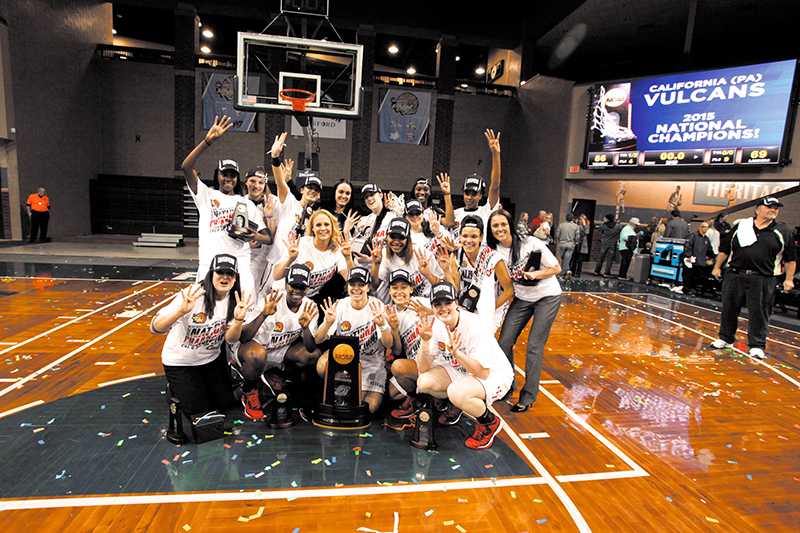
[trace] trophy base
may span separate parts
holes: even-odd
[[[297,418],[294,413],[292,408],[288,403],[288,396],[284,393],[279,393],[276,398],[275,402],[270,405],[268,421],[268,426],[273,429],[285,429],[294,426],[297,422]]]
[[[367,403],[363,402],[355,407],[336,407],[323,403],[319,405],[312,418],[312,424],[320,428],[341,430],[362,429],[369,427],[371,419]]]

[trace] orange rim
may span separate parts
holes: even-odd
[[[293,111],[304,112],[307,103],[313,102],[315,98],[315,94],[313,92],[301,89],[282,89],[279,93],[281,99],[290,101],[292,106]]]

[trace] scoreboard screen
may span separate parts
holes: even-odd
[[[778,165],[787,161],[788,155],[784,149],[797,61],[789,60],[779,62],[645,78],[628,81],[595,84],[591,91],[591,104],[587,130],[585,165],[589,168],[690,167]]]

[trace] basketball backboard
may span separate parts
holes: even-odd
[[[305,110],[306,115],[351,119],[360,117],[362,64],[363,49],[362,45],[283,36],[240,32],[238,36],[236,93],[235,108],[246,111],[292,113],[292,103],[280,94],[291,89],[311,92]]]

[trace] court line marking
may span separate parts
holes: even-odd
[[[0,278],[7,279],[36,280],[44,279],[45,280],[68,281],[78,281],[101,282],[105,283],[112,282],[125,282],[138,284],[138,282],[148,282],[171,283],[187,283],[184,281],[170,279],[166,280],[150,279],[146,280],[107,278],[82,278],[60,277],[45,277],[47,278],[32,276],[0,276]]]
[[[648,472],[629,457],[619,448],[597,430],[590,425],[576,413],[564,404],[549,391],[544,387],[540,386],[540,391],[571,418],[573,421],[589,433],[640,476],[649,476]],[[524,377],[526,376],[525,372],[515,363],[515,370]]]
[[[523,440],[538,439],[548,438],[551,436],[546,432],[541,432],[537,433],[520,433],[519,435]]]
[[[32,402],[0,413],[0,418],[2,418],[16,413],[45,403],[44,400],[39,400]]]
[[[112,385],[128,382],[132,381],[156,376],[155,372],[139,375],[100,383],[97,386],[97,388],[101,388]]]
[[[539,384],[560,384],[562,383],[558,380],[540,380]]]
[[[551,489],[565,508],[581,533],[590,533],[591,529],[575,504],[563,488],[550,473],[514,431],[511,427],[499,414],[493,407],[488,407],[502,422],[502,428],[515,444],[526,458],[546,481],[546,483]]]
[[[657,315],[597,295],[589,295],[590,297],[599,299],[652,317],[664,321],[682,328],[713,341],[717,337],[710,336],[700,331],[690,327]],[[748,353],[731,346],[732,350],[744,356],[751,361],[768,368],[788,381],[800,389],[800,382],[773,366],[758,359],[751,357]]]
[[[12,383],[20,380],[22,378],[0,378],[0,382],[8,383]]]
[[[662,307],[652,303],[634,298],[629,297],[623,294],[615,294],[615,296],[621,296],[636,302],[642,304],[690,318],[691,319],[719,326],[719,322],[715,322],[692,315],[687,314],[682,312],[665,307]],[[795,349],[800,350],[800,346],[791,344],[778,340],[772,339],[768,337],[768,342],[779,344]],[[747,335],[747,332],[737,327],[737,332],[742,334]],[[674,302],[678,302],[676,299]]]
[[[398,494],[491,488],[543,485],[548,484],[544,477],[524,477],[520,478],[473,480],[413,484],[345,487],[334,487],[311,489],[256,490],[252,491],[187,493],[148,495],[65,497],[58,497],[47,499],[34,499],[0,500],[0,511],[98,506],[214,502],[261,500],[271,500],[332,497],[363,496],[389,494],[393,495]]]
[[[111,362],[100,361],[93,363],[97,366],[111,366],[116,364],[116,362]]]
[[[162,284],[164,282],[158,282],[154,284],[132,293],[116,300],[99,308],[52,328],[23,341],[21,341],[7,348],[0,350],[0,355],[7,353],[57,331],[111,307],[124,301],[148,291]]]
[[[111,335],[171,300],[175,296],[172,294],[146,310],[142,311],[136,316],[119,325],[54,361],[22,379],[18,382],[5,388],[0,391],[0,397],[16,389],[20,389],[26,383],[51,369],[91,346]]]
[[[677,299],[673,299],[659,294],[641,293],[625,293],[636,295],[657,297],[670,302],[676,302],[680,304],[685,305],[712,312],[721,315],[721,311],[711,308],[690,303]],[[776,329],[797,335],[800,335],[800,331],[793,330],[769,324],[768,327]],[[749,319],[745,317],[739,317],[739,320],[748,321],[749,323]],[[620,293],[611,293],[614,294],[622,294]],[[586,293],[590,295],[594,293]],[[608,294],[607,292],[602,294]]]
[[[565,483],[591,481],[602,481],[616,479],[621,479],[641,477],[645,477],[649,475],[646,471],[644,474],[631,470],[625,471],[618,471],[565,475],[559,475],[555,478],[560,482]]]
[[[17,343],[15,342],[0,342],[0,345],[3,346],[15,345]]]

